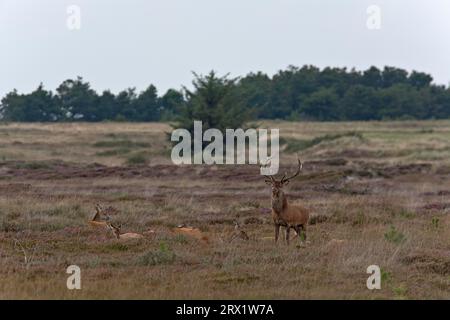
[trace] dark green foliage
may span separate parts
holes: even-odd
[[[388,241],[396,244],[400,244],[404,242],[406,239],[405,235],[399,231],[393,226],[391,226],[389,230],[384,234],[384,238]]]
[[[440,219],[436,217],[433,217],[431,221],[432,228],[435,229],[439,229],[440,223]]]
[[[225,132],[227,128],[240,128],[244,127],[246,122],[251,119],[251,108],[246,105],[240,90],[236,90],[237,79],[229,79],[227,75],[221,77],[217,76],[215,72],[213,70],[205,76],[194,74],[195,78],[192,84],[195,89],[191,91],[184,87],[185,97],[185,101],[179,108],[179,116],[173,127],[187,129],[194,136],[194,120],[202,121],[202,127],[203,131],[212,128],[219,129],[223,134],[223,138],[225,143]],[[205,146],[209,142],[204,142]]]
[[[183,94],[179,91],[173,89],[169,89],[161,98],[161,120],[165,121],[176,120],[178,116],[179,116],[184,105],[184,98]]]
[[[63,82],[57,89],[59,104],[66,118],[73,121],[77,120],[90,121],[98,120],[97,93],[91,88],[89,83],[83,81],[82,77],[78,77],[75,81],[70,79]]]
[[[39,122],[62,121],[80,121],[95,122],[108,120],[115,121],[157,121],[161,120],[162,99],[158,97],[156,88],[152,85],[138,95],[133,88],[124,90],[115,95],[107,90],[100,95],[90,87],[89,82],[84,82],[80,76],[74,80],[68,79],[57,88],[55,96],[51,91],[44,91],[42,84],[30,94],[18,94],[16,90],[9,93],[2,99],[0,106],[0,119],[8,121]]]
[[[370,87],[362,85],[354,85],[349,88],[342,97],[340,103],[340,111],[339,115],[341,119],[362,120],[379,120],[381,116],[373,111],[380,105],[380,98],[376,88]]]
[[[308,98],[304,99],[304,102],[301,111],[309,117],[319,121],[332,120],[339,120],[339,98],[336,93],[334,88],[323,88],[319,90],[312,93]]]
[[[170,89],[159,97],[156,87],[152,85],[138,94],[133,87],[114,94],[106,90],[99,95],[81,77],[64,81],[57,89],[55,94],[45,90],[42,85],[30,94],[20,94],[15,90],[9,93],[0,102],[0,120],[32,122],[81,121],[173,121],[178,123],[177,127],[191,128],[194,120],[201,120],[205,125],[204,129],[212,127],[220,129],[241,127],[246,120],[271,119],[334,121],[401,119],[450,119],[450,88],[433,84],[433,78],[428,74],[416,71],[409,73],[402,69],[387,66],[382,69],[371,67],[364,71],[360,71],[329,67],[322,69],[310,65],[299,68],[292,66],[280,71],[271,77],[261,72],[249,74],[239,79],[230,79],[226,77],[218,77],[214,71],[205,76],[199,76],[194,73],[193,90],[179,90]]]
[[[158,121],[161,116],[161,104],[158,96],[156,86],[150,85],[146,90],[140,93],[137,97],[132,103],[133,108],[135,111],[135,115],[134,120],[139,121]]]
[[[224,132],[226,128],[241,128],[245,122],[251,119],[249,109],[247,108],[236,87],[236,79],[228,79],[227,76],[222,77],[218,77],[213,70],[207,76],[201,76],[194,73],[195,78],[192,84],[195,90],[191,91],[185,88],[186,102],[180,107],[180,115],[176,128],[186,128],[193,134],[193,120],[203,121],[203,131],[212,128],[216,128]]]
[[[272,81],[267,75],[260,72],[255,74],[251,73],[246,76],[239,81],[239,86],[236,88],[245,103],[247,108],[251,110],[257,115],[261,118],[272,118],[272,109],[270,105]]]
[[[63,111],[59,107],[58,98],[53,95],[52,92],[44,90],[43,86],[41,83],[36,90],[29,94],[24,95],[22,94],[18,94],[16,90],[9,93],[1,100],[0,111],[0,119],[2,118],[8,121],[41,122],[60,121],[63,116]]]

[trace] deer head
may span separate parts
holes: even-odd
[[[287,173],[286,172],[280,180],[275,179],[274,176],[266,176],[265,174],[265,183],[272,186],[273,189],[281,189],[281,188],[289,183],[291,179],[292,179],[299,175],[299,174],[302,170],[303,165],[299,158],[298,160],[298,167],[296,173],[289,177],[287,177]]]
[[[110,214],[109,216],[108,209],[110,212],[111,207],[105,208],[101,205],[100,204],[96,204],[95,208],[96,212],[92,220],[97,221],[99,221],[103,219],[107,221],[110,221],[111,219]]]
[[[118,240],[120,238],[121,226],[121,225],[116,226],[110,223],[110,224],[107,225],[113,233]]]
[[[283,187],[287,185],[293,178],[297,177],[302,170],[302,162],[298,158],[298,166],[297,171],[292,175],[288,177],[286,172],[282,178],[278,180],[272,176],[265,176],[265,183],[272,186],[272,202],[273,208],[279,211],[283,209],[285,200],[283,190],[282,192]]]

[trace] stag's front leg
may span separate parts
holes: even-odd
[[[280,226],[279,224],[275,223],[275,242],[276,242],[278,241]]]
[[[286,229],[286,235],[285,237],[287,245],[289,245],[290,235],[290,226],[287,226]]]

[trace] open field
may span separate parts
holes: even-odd
[[[279,128],[283,144],[281,172],[295,169],[296,151],[305,162],[303,174],[289,184],[287,193],[291,202],[304,205],[312,210],[311,223],[308,227],[308,242],[302,245],[294,238],[288,248],[282,241],[274,243],[270,212],[270,189],[263,181],[256,166],[173,166],[170,161],[170,148],[165,139],[170,127],[164,124],[0,124],[0,298],[102,298],[263,299],[305,299],[316,298],[339,299],[450,299],[450,121],[405,122],[297,123],[271,121],[262,123],[264,127]],[[118,208],[113,220],[123,224],[124,232],[145,232],[146,239],[125,241],[116,240],[109,231],[87,225],[97,203]],[[380,265],[382,273],[382,289],[370,291],[366,286],[368,265]],[[73,264],[81,266],[82,290],[68,290],[66,268]],[[207,241],[172,232],[179,223],[200,228]],[[234,220],[238,220],[251,239],[233,239]]]

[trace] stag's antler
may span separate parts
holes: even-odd
[[[273,176],[272,175],[268,176],[269,175],[264,175],[266,183],[267,182],[275,182],[275,180]],[[268,165],[271,159],[271,157],[270,157],[266,159],[265,164],[261,164],[260,166],[260,170],[263,167]]]
[[[281,180],[281,183],[285,183],[294,178],[302,171],[302,167],[303,165],[300,159],[298,157],[298,168],[296,173],[290,177],[289,177],[286,178],[287,173],[286,175],[286,172]]]

